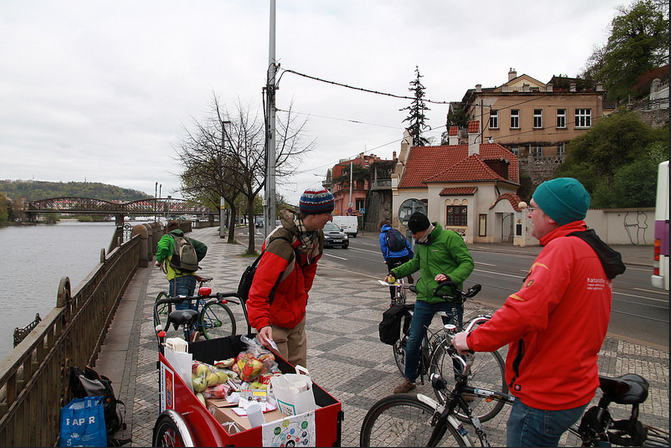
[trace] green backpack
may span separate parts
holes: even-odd
[[[170,263],[171,267],[177,271],[190,273],[198,271],[198,259],[196,251],[191,242],[186,236],[171,235],[174,241],[173,254]]]

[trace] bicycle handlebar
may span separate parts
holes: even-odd
[[[456,283],[451,280],[445,280],[438,283],[438,286],[434,289],[433,294],[434,296],[439,297],[445,300],[459,300],[464,301],[469,298],[471,298],[478,294],[482,288],[480,284],[476,284],[474,285],[466,291],[458,290]],[[451,294],[444,292],[440,293],[439,291],[445,287],[449,287],[455,293]]]
[[[224,293],[218,292],[220,293],[213,293],[209,295],[183,296],[166,297],[155,302],[155,307],[161,304],[170,303],[180,303],[188,301],[199,300],[204,300],[214,298],[218,301],[224,300],[239,304],[241,299],[237,292],[228,292]],[[238,300],[232,299],[234,297]]]

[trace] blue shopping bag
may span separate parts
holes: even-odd
[[[60,418],[60,434],[59,447],[107,447],[107,438],[103,404],[103,397],[88,397],[76,398],[61,409]]]

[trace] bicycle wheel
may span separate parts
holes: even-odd
[[[159,418],[154,426],[152,447],[193,447],[194,443],[190,432],[182,418],[175,412],[171,410],[164,412]]]
[[[231,310],[225,304],[219,303],[211,303],[204,306],[200,318],[200,328],[198,330],[202,332],[206,339],[213,339],[228,336],[236,334],[236,324],[234,316]]]
[[[406,335],[402,335],[396,343],[392,347],[395,361],[398,368],[401,374],[404,375],[405,367],[405,349],[408,337]]]
[[[162,325],[163,329],[167,331],[167,318],[169,314],[172,310],[172,304],[168,303],[164,303],[157,306],[157,310],[158,316],[154,313],[154,326]],[[169,298],[168,292],[163,291],[159,292],[155,300],[155,302],[165,298]]]
[[[504,393],[508,393],[508,389],[505,383],[505,363],[498,352],[483,352],[475,354],[468,378],[467,383],[470,386]],[[447,381],[447,390],[436,390],[436,395],[440,403],[445,403],[446,397],[454,387],[456,370],[461,368],[459,363],[454,361],[446,351],[446,343],[444,340],[436,346],[431,356],[430,372],[440,374]],[[505,404],[503,401],[495,400],[488,401],[484,398],[474,397],[466,397],[470,407],[482,422],[488,421],[498,414]],[[467,421],[467,416],[459,409],[456,414],[460,421]]]
[[[428,444],[434,428],[434,409],[413,395],[402,394],[389,396],[379,401],[373,405],[364,418],[360,434],[360,447],[374,447],[413,447],[432,446]],[[472,446],[467,435],[461,435],[458,429],[448,422],[445,433],[436,446]]]

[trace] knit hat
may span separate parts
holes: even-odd
[[[305,214],[310,215],[326,213],[330,213],[335,209],[334,196],[327,190],[323,188],[321,189],[309,189],[305,190],[299,201],[299,212]]]
[[[427,216],[420,212],[414,212],[409,218],[407,227],[414,233],[422,231],[428,229],[431,224]]]
[[[534,200],[543,211],[547,215],[560,225],[564,225],[576,221],[583,220],[585,217],[590,204],[590,195],[579,181],[573,178],[557,178],[542,183],[537,188],[532,196]]]

